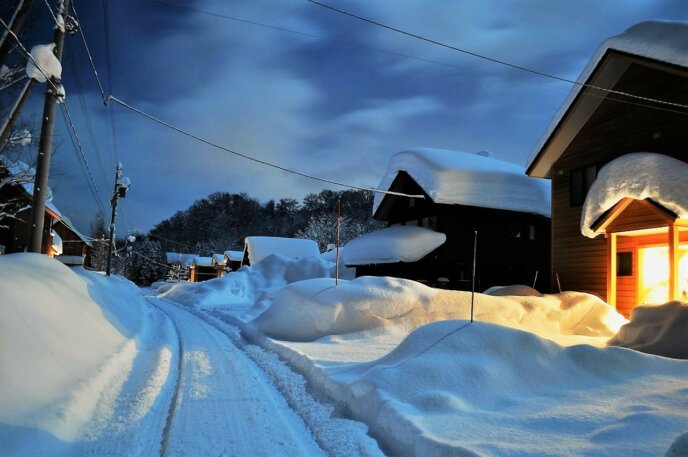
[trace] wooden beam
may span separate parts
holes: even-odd
[[[607,235],[607,303],[616,308],[616,296],[617,274],[617,233],[611,233]]]
[[[669,245],[669,300],[671,301],[679,299],[679,252],[679,229],[677,225],[673,225],[669,227],[668,237],[669,236],[668,247]]]

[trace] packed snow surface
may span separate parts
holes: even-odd
[[[245,238],[246,247],[249,257],[249,263],[254,264],[271,255],[279,255],[294,259],[319,256],[320,252],[317,243],[313,240],[294,238],[271,237],[259,236],[253,236]]]
[[[589,78],[604,56],[611,50],[642,57],[683,67],[688,67],[688,49],[685,44],[688,40],[688,22],[678,21],[664,21],[655,20],[638,23],[634,25],[621,34],[610,38],[604,42],[590,60],[578,78],[577,84],[573,86],[568,96],[553,118],[547,130],[531,153],[527,161],[526,168],[530,168],[547,141],[559,124]]]
[[[446,235],[426,228],[414,226],[395,226],[368,233],[348,242],[343,253],[343,262],[347,265],[361,265],[403,262],[414,262],[421,259],[441,245],[446,241]]]
[[[33,59],[27,59],[26,72],[27,76],[34,79],[39,82],[43,83],[47,81],[46,76],[50,78],[61,79],[62,66],[60,62],[54,54],[55,43],[41,45],[37,45],[32,48],[30,53]]]
[[[623,198],[630,198],[640,200],[649,199],[672,211],[682,218],[688,218],[688,163],[664,155],[653,153],[630,153],[615,159],[604,166],[593,183],[587,195],[583,206],[580,224],[583,235],[593,239],[597,234],[590,228],[604,213],[615,205]]]
[[[635,307],[629,323],[623,326],[610,342],[611,345],[621,346],[652,354],[675,358],[688,359],[688,338],[686,338],[688,329],[688,302],[671,302],[663,305]]]
[[[434,203],[447,204],[455,204],[541,214],[550,217],[550,183],[545,180],[527,177],[522,167],[490,157],[455,151],[426,148],[421,148],[399,152],[392,157],[378,188],[388,190],[400,171],[406,171]],[[379,193],[375,195],[373,213],[377,210],[385,195]]]

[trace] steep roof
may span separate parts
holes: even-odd
[[[448,150],[425,148],[418,148],[399,152],[392,157],[387,170],[379,185],[379,189],[389,189],[399,172],[404,171],[418,184],[434,203],[454,204],[533,213],[550,216],[550,185],[548,181],[526,177],[523,167],[487,156]],[[384,198],[383,194],[375,194],[373,212],[377,211]]]
[[[526,163],[527,173],[532,176],[544,177],[548,176],[552,165],[558,158],[565,148],[559,147],[548,151],[548,143],[555,136],[581,95],[590,89],[583,88],[583,84],[596,85],[593,77],[607,57],[615,53],[679,67],[688,68],[688,22],[678,21],[655,21],[642,22],[631,27],[621,34],[610,38],[601,45],[581,73],[566,99],[553,118],[547,129],[529,156]],[[590,113],[599,105],[606,94],[599,93],[597,97],[585,97],[586,101],[591,104]],[[602,87],[611,88],[616,80],[612,79],[598,83]],[[608,72],[619,70],[615,69]]]

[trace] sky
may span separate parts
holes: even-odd
[[[188,132],[243,154],[306,173],[359,186],[377,187],[393,154],[411,147],[433,147],[467,152],[490,151],[496,158],[523,165],[571,88],[568,84],[489,62],[378,27],[301,0],[120,0],[108,2],[110,73],[107,64],[104,1],[74,0],[86,40],[106,93]],[[191,139],[117,105],[104,106],[80,36],[68,36],[63,63],[68,108],[106,210],[112,191],[115,164],[120,161],[132,184],[127,197],[119,202],[117,233],[149,230],[156,224],[213,192],[246,193],[262,201],[289,197],[299,199],[308,193],[340,188],[259,165]],[[688,20],[688,9],[683,0],[634,1],[630,0],[485,0],[465,1],[441,0],[326,0],[331,5],[395,27],[480,54],[564,78],[576,79],[600,43],[634,24],[649,19]],[[55,203],[85,233],[99,211],[68,135],[61,115],[57,119],[55,161],[59,172],[50,177]],[[34,0],[33,8],[40,16],[34,31],[25,38],[27,47],[53,40],[45,1]],[[36,90],[25,112],[26,117],[41,118],[43,90]]]

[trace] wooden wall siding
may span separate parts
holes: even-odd
[[[603,236],[592,239],[585,238],[580,232],[581,207],[570,207],[570,171],[577,167],[608,162],[622,155],[633,152],[652,152],[661,153],[688,162],[688,138],[685,115],[609,100],[605,100],[585,124],[554,165],[552,176],[552,239],[553,273],[558,273],[563,290],[579,290],[593,292],[605,300],[607,295],[606,276],[606,241]],[[669,73],[633,63],[613,89],[645,96],[688,104],[688,77],[684,74]]]
[[[666,226],[672,223],[675,217],[670,217],[668,213],[654,206],[650,203],[633,200],[616,219],[607,226],[606,233],[630,231]]]

